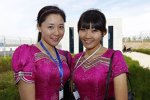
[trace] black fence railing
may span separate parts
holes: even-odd
[[[7,56],[12,56],[14,52],[15,51],[0,51],[0,56],[4,56],[2,57]]]

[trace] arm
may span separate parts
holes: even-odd
[[[33,83],[29,83],[25,82],[22,80],[20,80],[18,84],[18,88],[21,100],[35,100],[35,84]]]
[[[24,44],[20,46],[15,50],[15,51],[12,57],[12,68],[14,72],[14,76],[16,83],[18,87],[19,92],[21,99],[22,100],[35,100],[35,90],[34,79],[34,75],[33,71],[35,66],[34,65],[34,61],[32,61],[33,57],[31,53],[31,46]]]
[[[127,78],[126,73],[122,73],[124,74],[120,74],[120,75],[115,77],[114,80],[114,86],[115,96],[115,100],[128,100],[128,95],[127,82]]]

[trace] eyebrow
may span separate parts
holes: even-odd
[[[63,24],[58,24],[61,25],[65,25]]]
[[[54,25],[56,24],[50,23],[47,24],[50,25]],[[63,24],[58,24],[61,25],[65,25]]]

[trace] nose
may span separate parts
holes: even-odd
[[[54,34],[57,35],[59,34],[59,30],[56,26]]]
[[[91,36],[91,31],[90,30],[86,30],[86,38],[90,38]]]

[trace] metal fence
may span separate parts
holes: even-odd
[[[32,44],[36,43],[36,40],[34,40],[30,38],[31,39],[23,38],[18,38],[20,37],[16,38],[8,37],[0,36],[0,56],[12,56],[12,55],[14,51],[19,45],[24,44]]]
[[[0,51],[0,56],[12,56],[14,52],[15,51]]]

